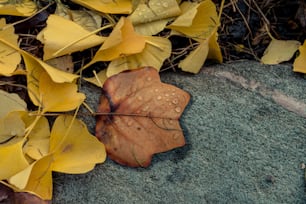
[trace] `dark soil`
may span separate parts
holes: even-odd
[[[253,0],[234,0],[225,4],[221,21],[221,27],[219,33],[219,42],[222,48],[223,56],[225,61],[229,61],[243,59],[253,59],[258,60],[262,55],[269,42],[271,40],[267,33],[267,28],[276,39],[283,40],[299,40],[302,44],[306,36],[306,3],[302,0],[295,0],[291,1],[281,0],[261,0],[257,1]],[[219,6],[221,1],[215,1]]]

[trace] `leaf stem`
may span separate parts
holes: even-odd
[[[79,42],[87,38],[92,35],[96,34],[98,32],[108,28],[113,27],[113,24],[109,24],[109,25],[104,26],[98,29],[93,31],[82,37],[81,38],[74,41],[70,43],[58,50],[51,55],[54,56],[54,57],[58,55],[60,53],[66,49]]]

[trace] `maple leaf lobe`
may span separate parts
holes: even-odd
[[[151,67],[144,67],[144,68],[120,73],[109,78],[103,85],[103,90],[98,111],[101,114],[97,116],[96,135],[100,141],[104,142],[108,154],[110,158],[121,164],[134,167],[139,166],[145,167],[149,165],[153,154],[167,151],[185,145],[185,140],[178,120],[190,99],[190,95],[186,92],[174,86],[161,82],[157,70]]]

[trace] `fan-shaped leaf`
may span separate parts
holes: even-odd
[[[24,191],[33,193],[46,200],[50,200],[52,197],[52,171],[57,171],[67,173],[84,173],[92,170],[96,163],[101,163],[106,160],[105,146],[89,133],[84,123],[70,116],[61,115],[55,121],[51,132],[50,141],[49,154],[44,156],[8,179],[9,183],[18,191]]]
[[[41,41],[44,45],[44,60],[46,60],[78,51],[81,51],[85,49],[90,48],[103,43],[105,39],[104,37],[93,35],[87,36],[91,33],[82,27],[74,22],[57,15],[49,15],[47,22],[47,27],[42,30],[37,36],[37,39]],[[55,52],[70,44],[72,45],[62,51],[58,53]]]
[[[106,75],[109,77],[111,76],[119,73],[126,70],[131,70],[136,67],[151,66],[152,66],[158,70],[160,69],[165,59],[167,59],[171,54],[171,43],[168,39],[160,37],[153,37],[147,36],[146,38],[145,36],[146,42],[146,44],[144,49],[141,53],[128,56],[119,58],[112,61],[108,66]]]
[[[291,40],[286,40],[288,41],[282,40],[278,40],[273,38],[265,51],[263,56],[261,59],[262,63],[267,64],[278,64],[282,62],[290,60],[299,47],[300,46],[300,42],[299,41]]]
[[[103,44],[99,50],[98,50],[91,63],[93,63],[99,61],[109,61],[113,60],[122,56],[127,56],[133,54],[139,53],[144,49],[145,45],[145,38],[135,32],[133,26],[129,20],[125,18],[121,18],[110,35]]]

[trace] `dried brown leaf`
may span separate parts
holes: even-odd
[[[141,69],[124,72],[113,76],[104,83],[100,104],[98,111],[101,114],[97,117],[96,132],[96,136],[105,144],[107,152],[110,158],[121,164],[134,167],[138,166],[147,167],[150,163],[153,154],[167,151],[184,145],[185,142],[182,130],[179,123],[179,119],[190,99],[190,95],[186,92],[174,86],[161,82],[159,75],[156,69],[151,67],[146,67]]]

